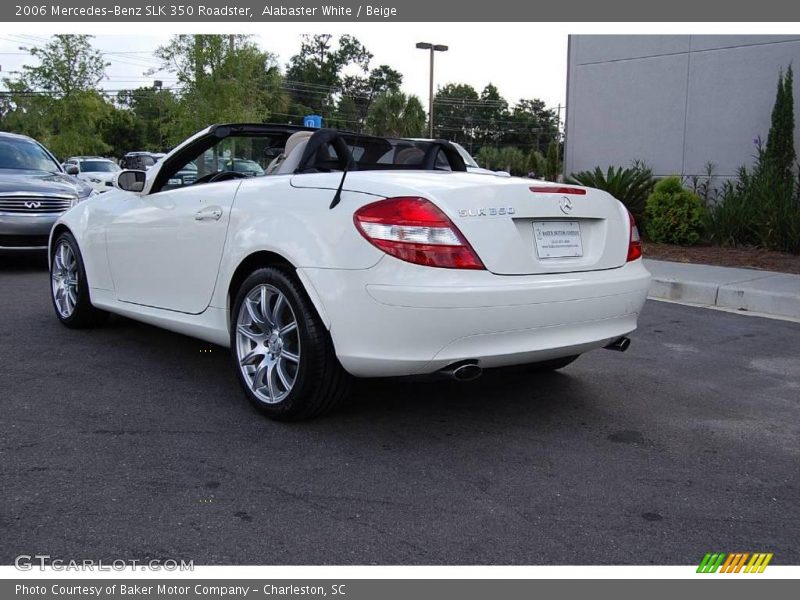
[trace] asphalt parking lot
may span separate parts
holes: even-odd
[[[560,373],[491,372],[472,384],[362,381],[348,404],[337,413],[308,423],[273,423],[256,414],[241,395],[226,350],[120,318],[98,331],[70,331],[57,324],[48,298],[48,275],[37,260],[0,257],[0,478],[0,563],[9,565],[18,554],[46,553],[61,559],[193,559],[196,564],[695,564],[709,551],[774,551],[773,564],[800,564],[800,324],[649,301],[628,353],[593,351]]]

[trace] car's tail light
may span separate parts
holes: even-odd
[[[627,255],[627,262],[633,261],[642,257],[642,245],[639,231],[634,218],[632,214],[628,211],[630,227],[629,238],[629,243]]]
[[[426,266],[461,269],[485,269],[484,265],[458,229],[441,210],[428,200],[417,197],[396,197],[375,202],[358,209],[354,215],[354,222],[360,233],[372,244],[388,254],[405,261]]]

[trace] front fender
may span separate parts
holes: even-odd
[[[67,228],[77,241],[83,262],[90,291],[94,289],[114,290],[106,252],[105,226],[112,217],[114,208],[128,192],[114,190],[90,198],[81,202],[63,214],[54,224],[51,230],[48,248],[48,262],[51,258],[55,231],[61,228]]]

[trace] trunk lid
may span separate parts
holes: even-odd
[[[418,171],[355,171],[347,174],[344,189],[369,193],[385,197],[418,196],[430,200],[446,213],[471,245],[489,271],[504,275],[520,275],[598,270],[616,268],[625,264],[629,239],[629,220],[625,208],[608,193],[594,189],[521,178],[465,173]],[[293,176],[292,185],[296,187],[318,187],[335,189],[342,177],[329,174]],[[570,188],[581,193],[565,193],[564,188]]]

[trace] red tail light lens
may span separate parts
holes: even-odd
[[[359,209],[354,216],[354,223],[361,234],[372,244],[388,254],[405,261],[426,266],[461,269],[486,269],[477,255],[454,224],[441,210],[428,200],[416,197],[397,197],[374,202]]]
[[[633,261],[642,257],[642,245],[640,235],[634,218],[632,214],[628,211],[630,227],[629,243],[627,257],[627,262]]]

